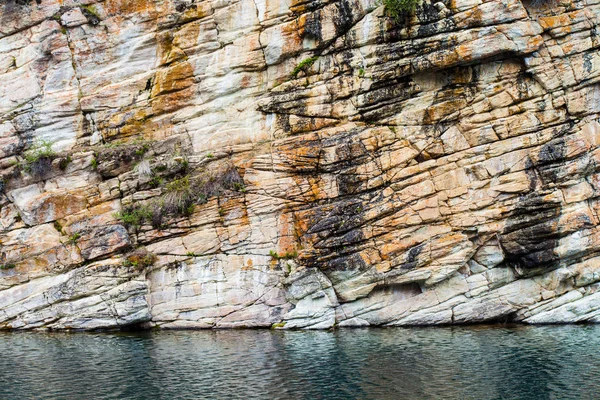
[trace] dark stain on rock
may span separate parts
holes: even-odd
[[[337,7],[337,12],[335,17],[333,21],[337,36],[340,36],[344,34],[352,27],[354,20],[352,8],[348,0],[341,0],[336,3]]]
[[[455,31],[457,28],[455,21],[451,18],[447,18],[433,23],[420,25],[417,31],[417,37],[422,38],[438,34],[442,31],[448,32],[451,31]]]
[[[379,297],[383,294],[384,295],[396,295],[402,298],[409,298],[424,293],[421,287],[418,283],[414,282],[415,283],[393,284],[385,284],[377,285],[369,295],[368,297],[376,296]]]
[[[279,114],[274,114],[276,115],[275,124],[276,127],[281,129],[281,131],[286,135],[278,135],[281,136],[286,136],[290,134],[291,132],[290,115],[288,114],[283,114],[277,113]]]
[[[363,94],[359,95],[358,104],[359,111],[364,121],[377,121],[401,112],[404,106],[404,101],[409,99],[419,93],[419,89],[409,77],[404,77],[393,81],[378,82],[371,87],[369,91]]]
[[[364,222],[364,205],[365,199],[351,198],[339,202],[332,206],[325,206],[323,210],[316,213],[309,218],[312,224],[308,229],[304,240],[312,243],[312,252],[303,259],[303,265],[312,266],[323,270],[344,271],[370,268],[359,254],[361,245],[366,241],[362,226]]]
[[[552,191],[548,188],[556,179],[557,171],[564,169],[564,160],[566,153],[566,147],[563,139],[560,138],[542,146],[538,155],[538,161],[535,166],[531,160],[526,164],[532,170],[528,172],[531,192],[520,197],[500,237],[500,243],[504,251],[507,262],[519,270],[526,271],[551,268],[560,260],[554,249],[558,246],[558,242],[561,237],[559,222],[562,207],[560,201],[547,196]],[[537,175],[533,169],[538,170]]]
[[[322,35],[321,30],[322,30],[321,21],[321,14],[320,10],[307,17],[305,23],[302,37],[306,37],[320,41],[322,39]]]
[[[31,3],[33,1],[31,0],[15,0],[15,3],[19,5],[27,5]],[[40,3],[41,5],[41,0],[35,0],[35,3],[39,5]]]
[[[532,161],[530,157],[528,157],[525,162],[525,172],[527,176],[529,183],[529,190],[531,191],[535,190],[536,184],[538,177],[533,167],[534,166]]]
[[[318,234],[324,238],[331,238],[332,235],[344,233],[352,230],[359,226],[362,220],[363,202],[359,199],[350,199],[346,201],[341,201],[334,205],[329,212],[325,211],[316,213],[314,220],[315,222],[307,231],[308,234]],[[341,245],[342,243],[333,244],[333,246]]]
[[[355,253],[336,258],[327,264],[325,269],[329,271],[360,271],[365,270],[367,266],[366,266],[361,256]]]
[[[339,171],[336,178],[338,190],[340,196],[355,194],[360,193],[368,177],[358,172],[360,165],[367,163],[368,152],[362,143],[357,141],[350,141],[336,147],[336,154],[340,161],[337,165]]]
[[[564,164],[557,165],[556,162],[564,160],[567,151],[564,139],[563,138],[559,138],[544,145],[540,150],[538,157],[538,165],[537,163],[538,170],[543,182],[547,184],[556,182],[561,175],[560,171],[564,169]]]
[[[338,188],[340,195],[345,195],[354,194],[358,192],[360,187],[362,186],[363,182],[359,175],[352,173],[354,171],[347,171],[346,173],[342,173],[338,174],[336,179]]]
[[[558,244],[560,236],[558,232],[558,222],[561,212],[560,206],[541,211],[531,208],[523,208],[520,204],[521,211],[512,217],[500,238],[500,242],[505,253],[505,257],[508,263],[523,270],[551,267],[559,258],[554,249]]]
[[[197,8],[197,5],[195,4],[197,0],[176,0],[175,3],[175,10],[180,13],[182,13],[190,9]]]
[[[453,30],[457,27],[455,21],[451,18],[444,18],[444,16],[440,14],[440,10],[434,6],[434,2],[423,2],[417,6],[416,15],[419,21],[418,37],[425,37],[440,33],[440,32]]]
[[[565,144],[564,139],[560,138],[557,140],[555,140],[542,146],[539,155],[539,164],[546,164],[558,161],[563,159],[566,152],[566,148]]]
[[[590,74],[591,73],[592,73],[593,68],[592,59],[592,55],[589,53],[585,53],[583,56],[584,64],[583,62],[583,67],[586,73]]]
[[[422,243],[418,245],[411,248],[408,253],[406,257],[406,261],[400,265],[399,269],[406,271],[413,270],[418,266],[418,257],[421,253],[426,243]]]

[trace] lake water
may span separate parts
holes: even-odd
[[[445,328],[410,328],[342,330],[319,332],[253,330],[233,331],[177,331],[134,333],[50,333],[0,333],[0,399],[342,399],[600,399],[600,326],[569,326],[480,326]]]

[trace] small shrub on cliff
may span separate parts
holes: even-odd
[[[163,206],[163,211],[169,214],[182,215],[186,215],[190,209],[190,206],[194,203],[196,196],[190,182],[189,176],[184,177],[176,180],[166,185]]]
[[[163,227],[163,218],[188,216],[192,215],[196,204],[204,204],[212,197],[220,196],[226,192],[245,192],[243,180],[234,166],[230,165],[225,168],[193,177],[188,175],[175,180],[167,184],[164,188],[163,195],[146,204],[132,204],[114,216],[121,221],[128,227],[132,226],[137,228],[145,223],[150,223],[155,228]]]
[[[144,206],[138,206],[130,205],[119,212],[115,214],[116,218],[123,222],[126,227],[131,227],[129,226],[137,227],[141,226],[144,222],[152,217],[152,214],[148,208]]]
[[[129,171],[133,163],[143,161],[144,156],[150,149],[150,144],[144,142],[140,143],[126,144],[112,142],[99,148],[96,154],[92,167],[98,171],[104,178],[112,178]]]
[[[93,6],[89,5],[85,6],[82,6],[80,9],[84,15],[92,25],[98,25],[101,21],[100,17],[96,11]]]
[[[32,147],[24,153],[24,161],[22,165],[23,170],[37,178],[44,178],[51,170],[53,160],[59,156],[52,150],[51,143],[46,141],[41,140],[34,143]]]
[[[233,166],[229,166],[225,171],[218,175],[219,181],[220,186],[224,189],[239,192],[245,192],[245,188],[243,180],[239,174],[238,170]]]
[[[209,173],[199,177],[193,186],[197,188],[195,191],[196,202],[200,204],[206,203],[210,197],[220,196],[223,192],[228,191],[245,192],[245,187],[242,179],[238,171],[235,167],[230,165],[223,170],[211,173]]]
[[[140,248],[127,255],[125,260],[123,264],[126,267],[132,267],[135,269],[143,269],[147,267],[152,266],[156,261],[156,255],[147,251],[146,249]]]
[[[277,251],[271,250],[270,250],[269,254],[273,259],[278,260],[285,259],[289,260],[290,259],[294,259],[298,257],[298,255],[297,251],[289,252],[287,252],[281,255],[276,252]]]
[[[414,12],[419,1],[420,0],[382,0],[383,4],[388,15],[393,19],[397,21],[404,17],[408,14]]]
[[[77,243],[77,242],[81,236],[79,233],[75,233],[69,237],[68,242],[68,243],[72,245],[76,245]]]
[[[318,58],[317,56],[313,56],[313,57],[308,58],[301,61],[295,68],[291,74],[291,77],[294,78],[301,72],[305,72],[306,73],[309,68],[313,65]]]
[[[5,264],[1,264],[0,266],[0,270],[8,270],[16,268],[16,265],[12,263],[9,263]]]
[[[62,157],[59,162],[59,167],[61,171],[64,171],[72,161],[72,159],[71,155],[67,155],[66,157]]]
[[[54,228],[60,233],[62,234],[63,232],[63,227],[59,221],[57,219],[53,224]]]
[[[134,169],[140,177],[152,177],[153,173],[149,160],[142,160],[136,165]]]

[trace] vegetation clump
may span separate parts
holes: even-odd
[[[300,72],[304,72],[306,73],[309,68],[313,65],[318,58],[318,56],[314,56],[305,59],[300,62],[294,69],[291,74],[292,79],[297,77],[297,76]]]
[[[57,219],[53,224],[54,228],[60,233],[62,234],[63,232],[63,227],[59,221]]]
[[[132,267],[135,269],[143,269],[147,267],[152,266],[156,261],[156,255],[150,252],[143,248],[140,248],[127,255],[123,264],[126,267]]]
[[[8,270],[16,268],[16,265],[13,263],[8,263],[6,264],[0,264],[0,270]]]
[[[228,166],[225,170],[201,177],[196,190],[199,205],[207,202],[209,198],[219,196],[226,191],[245,192],[245,187],[242,179],[237,169],[232,166]]]
[[[283,322],[274,323],[272,324],[271,329],[280,329],[284,327],[285,327],[286,323],[285,321],[281,321]]]
[[[294,259],[298,257],[298,255],[297,251],[290,252],[286,252],[286,253],[279,255],[276,251],[272,250],[270,250],[269,254],[273,259],[278,260],[284,259],[288,260],[290,259]]]
[[[76,245],[77,243],[77,242],[81,236],[79,233],[75,233],[69,237],[68,242],[68,243],[72,245]]]
[[[87,5],[87,6],[83,6],[80,8],[85,17],[87,18],[91,25],[97,25],[99,24],[101,20],[98,14],[92,5]]]
[[[397,21],[409,14],[414,12],[419,1],[420,0],[382,0],[383,4],[388,15],[393,19]]]
[[[59,167],[61,171],[64,171],[67,167],[72,161],[72,159],[71,155],[67,155],[66,157],[62,157],[59,161]]]
[[[125,226],[130,227],[130,226],[137,227],[142,225],[147,220],[151,219],[152,215],[148,207],[144,206],[129,205],[115,215],[115,217],[125,224]]]
[[[141,161],[146,153],[150,151],[150,147],[149,143],[137,143],[129,144],[109,143],[98,150],[92,164],[92,168],[97,170],[104,178],[112,178],[129,171],[131,168],[132,163]]]
[[[225,170],[194,176],[187,175],[167,183],[164,188],[161,196],[145,204],[133,204],[126,207],[114,216],[128,227],[139,227],[149,222],[154,228],[160,228],[164,226],[163,219],[171,217],[188,217],[193,214],[196,204],[204,204],[212,197],[217,197],[228,191],[245,192],[243,181],[236,168],[229,165]]]
[[[153,222],[153,226],[157,227],[157,226],[162,224],[162,215],[173,216],[189,216],[193,214],[194,210],[194,204],[199,203],[197,191],[197,188],[193,187],[194,184],[188,175],[167,184],[158,209],[155,208],[155,214],[160,213],[161,219],[160,224],[157,224],[156,215],[154,215]]]
[[[48,175],[52,168],[52,161],[58,156],[51,147],[52,143],[42,140],[41,140],[34,143],[32,147],[24,153],[24,159],[21,165],[22,169],[26,172],[37,178],[43,178]]]

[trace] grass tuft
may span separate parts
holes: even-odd
[[[230,166],[223,170],[194,176],[187,175],[166,184],[161,196],[145,204],[134,204],[125,208],[114,216],[128,227],[138,227],[149,222],[154,228],[163,228],[163,219],[171,217],[189,217],[194,213],[196,204],[203,204],[213,197],[218,197],[227,192],[246,192],[243,180],[235,167]],[[161,180],[156,186],[163,185]]]
[[[310,57],[303,60],[296,66],[291,74],[292,79],[297,77],[297,76],[300,72],[304,72],[306,73],[309,68],[313,65],[318,58],[317,56],[312,56],[314,57]]]
[[[273,259],[278,260],[286,259],[287,260],[294,259],[298,257],[298,255],[297,251],[290,252],[286,252],[286,253],[280,255],[274,250],[270,250],[269,254]]]
[[[21,165],[24,171],[37,178],[43,178],[48,175],[52,168],[52,161],[58,156],[52,149],[52,143],[42,140],[34,142],[31,148],[24,153],[24,159]]]
[[[72,245],[76,245],[78,240],[81,236],[79,233],[75,233],[69,237],[68,242],[68,243]]]
[[[147,267],[151,266],[155,263],[157,258],[155,254],[151,253],[144,248],[140,248],[127,255],[123,264],[126,267],[132,267],[135,269],[143,269]]]
[[[397,22],[409,14],[414,12],[419,1],[420,0],[382,0],[383,4],[388,15]]]

